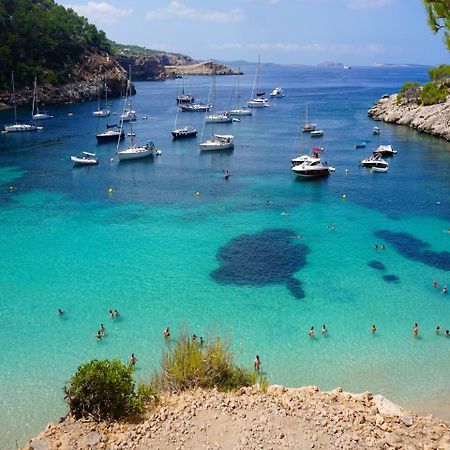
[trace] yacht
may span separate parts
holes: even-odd
[[[177,95],[176,100],[176,101],[178,105],[183,104],[192,104],[194,101],[194,97],[191,93],[187,94],[185,93],[184,86],[184,77],[181,77],[182,81],[182,85],[181,94]]]
[[[180,109],[184,112],[203,112],[208,111],[211,109],[211,105],[197,104],[191,103],[193,104],[181,104],[179,105]]]
[[[129,108],[126,108],[120,116],[121,121],[126,122],[135,121],[137,117],[135,111]]]
[[[114,126],[116,127],[111,129],[107,129],[103,132],[99,133],[96,134],[96,138],[98,143],[111,142],[115,142],[123,140],[125,138],[125,134],[123,128],[117,128],[117,126]]]
[[[316,159],[320,159],[319,152],[322,152],[326,149],[322,147],[318,148],[316,147],[311,149],[309,154],[305,154],[291,159],[291,162],[292,166],[300,165],[304,163],[306,161]]]
[[[267,99],[263,97],[265,94],[264,92],[258,93],[260,62],[260,58],[258,55],[258,61],[257,68],[255,76],[255,80],[253,86],[250,100],[246,103],[249,108],[262,108],[269,107],[270,105]],[[256,96],[253,94],[256,93]]]
[[[35,120],[45,120],[53,118],[53,115],[50,115],[48,112],[39,110],[37,94],[37,76],[35,77],[34,86],[33,100],[32,109],[32,119]]]
[[[388,167],[388,163],[383,159],[382,160],[381,154],[377,153],[361,161],[360,162],[361,165],[365,167],[370,167],[368,168],[375,167],[384,168]]]
[[[314,131],[310,131],[310,134],[312,138],[315,137],[320,137],[324,135],[324,131],[322,130],[312,130]]]
[[[132,146],[124,150],[117,151],[117,156],[120,161],[125,160],[139,159],[144,157],[153,156],[159,156],[162,152],[156,148],[153,142],[149,142],[143,145],[135,145],[133,142]]]
[[[194,127],[190,126],[186,126],[172,130],[172,136],[174,140],[176,139],[189,138],[197,136],[197,131]]]
[[[233,120],[232,116],[227,113],[222,113],[224,114],[212,114],[208,116],[205,117],[205,123],[231,123]]]
[[[203,151],[226,150],[234,149],[234,136],[230,135],[224,135],[212,134],[211,138],[204,142],[199,145],[200,150]]]
[[[391,145],[381,145],[373,152],[374,154],[378,153],[385,157],[388,156],[392,156],[398,152],[394,150],[393,149]]]
[[[285,97],[285,95],[282,87],[277,87],[270,93],[270,97],[273,98],[281,98]]]
[[[231,116],[247,116],[252,115],[252,110],[248,108],[242,107],[240,106],[241,102],[240,89],[240,68],[238,68],[237,82],[236,95],[236,105],[235,109],[229,110],[228,113]]]
[[[75,165],[95,165],[99,162],[97,158],[95,153],[83,152],[78,156],[71,156],[71,160],[74,164]]]
[[[327,176],[335,169],[327,165],[327,161],[322,161],[319,156],[316,158],[310,158],[305,161],[301,164],[292,166],[291,170],[299,177],[308,178],[314,178]]]
[[[108,103],[107,97],[107,93],[106,74],[105,76],[104,82],[105,98],[105,106],[104,108],[100,108],[100,92],[98,95],[97,110],[92,112],[92,116],[95,117],[108,117],[110,114],[110,109],[107,107]]]
[[[306,115],[305,113],[306,121],[302,128],[303,132],[311,132],[315,131],[317,124],[311,123],[309,123],[308,118],[308,105],[307,102],[305,107],[306,111]]]

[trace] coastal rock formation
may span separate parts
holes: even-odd
[[[165,72],[167,77],[171,77],[185,75],[211,75],[214,73],[217,75],[234,75],[241,74],[241,72],[236,71],[225,66],[220,64],[215,63],[211,61],[206,61],[204,62],[198,62],[193,64],[187,65],[169,65],[165,67]]]
[[[39,99],[40,105],[45,105],[71,103],[87,101],[97,98],[98,95],[104,97],[104,80],[106,75],[109,97],[120,97],[125,90],[126,85],[127,73],[119,63],[107,55],[89,53],[84,56],[82,63],[76,65],[70,76],[70,80],[67,84],[55,86],[47,83],[38,85],[38,90],[37,94]],[[22,106],[31,105],[33,97],[33,87],[29,86],[16,92],[16,102],[19,107]],[[10,108],[13,104],[13,97],[11,92],[0,92],[0,109]],[[134,86],[132,90],[135,94]]]
[[[389,96],[385,96],[376,102],[375,106],[368,111],[368,115],[375,120],[379,120],[391,123],[406,125],[417,129],[422,132],[438,136],[450,141],[450,95],[445,102],[427,106],[423,106],[412,103],[406,104],[397,104],[397,93]]]
[[[406,411],[380,396],[373,396],[369,393],[355,394],[344,392],[339,388],[330,392],[322,392],[316,387],[289,389],[279,386],[270,386],[265,394],[256,387],[242,388],[237,393],[224,393],[200,390],[164,397],[158,407],[148,412],[145,418],[137,423],[98,423],[90,421],[77,421],[70,417],[57,425],[49,424],[45,430],[25,446],[25,450],[48,450],[103,449],[108,450],[131,449],[260,449],[264,448],[327,449],[429,449],[450,450],[450,424],[430,416],[422,417]]]

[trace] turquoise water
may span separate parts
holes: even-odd
[[[94,358],[117,357],[127,362],[132,351],[138,358],[136,378],[146,380],[159,363],[164,346],[162,330],[169,325],[174,335],[185,326],[198,335],[221,334],[232,338],[239,362],[250,367],[257,352],[270,382],[294,386],[313,383],[326,390],[339,386],[351,391],[373,390],[407,406],[424,403],[431,412],[441,397],[449,396],[450,338],[434,335],[434,327],[450,328],[450,297],[433,288],[433,281],[450,286],[450,144],[406,128],[383,125],[380,141],[369,133],[374,124],[366,116],[367,110],[380,95],[396,90],[406,80],[426,80],[425,69],[353,69],[349,71],[318,69],[267,67],[262,71],[262,83],[267,90],[282,84],[288,97],[272,101],[272,107],[232,125],[222,125],[220,131],[234,133],[237,147],[233,153],[199,155],[196,141],[171,143],[170,133],[175,115],[176,81],[137,83],[138,93],[134,100],[139,117],[148,113],[151,119],[135,124],[138,137],[153,139],[163,153],[156,161],[110,162],[115,145],[95,146],[96,119],[89,117],[97,103],[53,107],[56,116],[40,134],[0,136],[0,340],[0,448],[11,449],[66,413],[62,389],[79,364]],[[308,101],[310,118],[326,130],[324,139],[312,141],[305,135],[304,146],[326,145],[326,158],[337,170],[327,179],[307,182],[296,180],[290,171],[290,158],[299,153],[298,122],[304,120],[304,102]],[[399,152],[391,161],[389,174],[371,174],[357,165],[379,143],[391,143]],[[73,169],[67,158],[82,150],[95,150],[103,163],[96,167]],[[227,108],[234,79],[218,78],[218,96]],[[193,93],[206,100],[210,78],[192,78]],[[253,78],[251,67],[240,86],[244,97],[249,95]],[[287,280],[293,277],[300,282],[303,295],[294,295]],[[105,323],[107,337],[100,343],[94,338],[100,323]],[[227,279],[214,276],[224,263],[219,256],[226,254]],[[363,139],[371,139],[368,149],[354,150],[353,145]],[[107,313],[112,308],[118,308],[121,320],[111,321]],[[201,130],[202,115],[185,115]],[[420,338],[412,339],[412,323],[419,322]],[[322,322],[330,329],[326,337],[319,335]],[[228,182],[222,178],[224,168],[233,172]],[[309,339],[308,330],[314,324],[317,338]],[[375,322],[379,332],[373,337],[368,328]],[[7,123],[10,112],[0,114],[0,122]],[[66,311],[62,318],[56,314],[58,307]],[[120,101],[113,102],[113,109],[120,111]],[[372,247],[385,242],[385,251]]]

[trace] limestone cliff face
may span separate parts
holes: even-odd
[[[368,112],[369,117],[377,120],[409,126],[417,129],[422,132],[438,136],[450,141],[450,95],[447,99],[446,102],[428,106],[423,106],[412,103],[404,105],[397,105],[397,95],[394,94],[380,99],[376,103]]]

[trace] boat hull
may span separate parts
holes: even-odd
[[[234,143],[225,143],[213,141],[205,141],[207,142],[199,144],[199,149],[202,151],[217,151],[234,149]]]
[[[197,130],[193,129],[194,130],[180,129],[178,130],[173,130],[171,133],[174,140],[192,138],[197,136]]]
[[[71,160],[74,164],[75,165],[80,165],[78,166],[85,165],[96,165],[98,164],[98,160],[95,158],[88,158],[90,159],[84,158],[80,158],[75,156],[71,156]]]
[[[122,141],[125,137],[123,130],[120,134],[120,132],[108,133],[100,133],[96,135],[97,143],[116,142],[119,140]]]
[[[388,171],[388,167],[377,167],[375,166],[371,168],[370,172],[373,173],[387,173]]]
[[[43,129],[44,128],[39,126],[31,124],[16,124],[14,125],[8,125],[4,127],[5,131],[10,132],[20,132],[39,131]]]
[[[43,113],[37,113],[32,116],[33,120],[45,120],[53,118],[53,116],[49,114]]]
[[[234,110],[228,111],[228,115],[233,116],[248,116],[252,115],[252,111],[248,109],[238,109]]]
[[[122,151],[118,151],[117,154],[119,161],[128,160],[139,159],[143,158],[148,157],[158,156],[161,152],[152,145],[147,145],[143,146],[137,147],[132,147],[128,149]]]
[[[304,178],[312,178],[325,177],[329,175],[331,171],[327,168],[323,168],[325,169],[318,169],[298,170],[293,170],[295,174],[299,177]],[[293,169],[298,167],[296,165]]]

